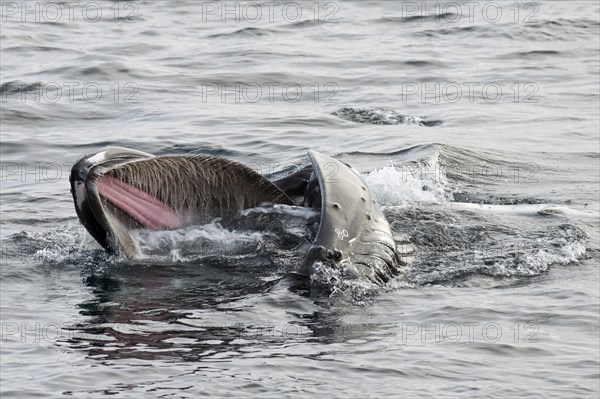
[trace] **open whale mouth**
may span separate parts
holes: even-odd
[[[179,229],[194,224],[205,224],[223,215],[267,204],[298,205],[320,209],[321,216],[318,232],[305,256],[300,274],[312,274],[314,263],[326,263],[346,272],[350,276],[367,279],[381,285],[398,272],[402,264],[391,229],[358,172],[338,160],[313,151],[308,154],[312,165],[279,180],[272,182],[244,165],[230,160],[209,156],[156,156],[143,152],[120,147],[109,147],[102,151],[85,157],[73,166],[70,178],[71,190],[79,219],[96,241],[109,252],[136,259],[142,252],[131,234],[134,229],[167,230]]]
[[[181,228],[194,223],[205,223],[223,214],[257,206],[263,203],[274,203],[293,204],[288,196],[277,187],[254,171],[236,162],[220,158],[205,156],[167,156],[159,157],[139,151],[118,147],[110,147],[98,153],[85,157],[73,166],[70,178],[71,188],[77,213],[82,223],[94,238],[111,253],[122,253],[129,258],[136,257],[140,252],[130,233],[133,229],[169,230]]]

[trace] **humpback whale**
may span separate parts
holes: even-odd
[[[310,275],[320,264],[325,263],[341,271],[343,277],[365,279],[380,286],[399,273],[406,260],[399,255],[392,230],[372,195],[356,170],[350,166],[333,158],[315,151],[308,151],[310,165],[279,180],[271,181],[240,163],[216,156],[182,155],[159,156],[123,147],[108,147],[98,152],[85,156],[72,167],[70,178],[71,191],[79,220],[95,240],[109,252],[135,258],[140,255],[138,247],[130,232],[135,229],[170,230],[208,222],[227,213],[270,204],[285,204],[320,209],[321,218],[316,237],[310,245],[298,273]]]

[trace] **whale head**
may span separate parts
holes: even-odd
[[[358,172],[345,163],[315,151],[308,151],[311,165],[282,179],[272,182],[242,164],[226,159],[209,156],[158,156],[122,147],[109,147],[99,152],[85,156],[72,167],[70,178],[71,191],[77,214],[81,222],[96,241],[109,252],[135,258],[141,253],[131,233],[136,229],[168,230],[208,222],[224,214],[267,204],[299,205],[319,209],[321,216],[318,231],[307,252],[298,273],[311,275],[321,263],[342,271],[343,276],[367,280],[381,286],[398,273],[406,262],[400,258],[394,234],[374,198]]]

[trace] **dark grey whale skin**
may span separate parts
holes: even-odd
[[[329,156],[309,150],[310,165],[293,174],[272,182],[273,190],[288,195],[284,202],[320,209],[321,217],[317,234],[306,254],[298,274],[312,275],[323,263],[340,271],[343,278],[363,279],[382,286],[391,278],[398,274],[406,263],[400,258],[392,230],[372,195],[358,173],[349,166]],[[71,187],[77,213],[81,222],[95,239],[110,252],[120,252],[115,248],[127,240],[114,238],[125,233],[111,230],[112,223],[107,223],[103,208],[97,199],[91,199],[86,196],[98,197],[90,190],[83,190],[77,186],[87,186],[88,172],[96,167],[94,160],[101,158],[102,165],[113,164],[118,168],[123,161],[127,163],[146,160],[152,155],[129,149],[110,147],[98,153],[86,156],[73,167],[71,174]],[[121,249],[121,253],[131,257],[132,251]],[[244,165],[236,164],[237,172]]]
[[[403,263],[398,254],[392,230],[371,193],[357,172],[347,165],[333,158],[311,150],[309,154],[314,170],[313,178],[316,178],[321,195],[321,220],[318,233],[304,260],[303,266],[310,270],[316,261],[325,262],[344,271],[345,277],[354,277],[368,280],[382,286],[392,277],[398,274]]]

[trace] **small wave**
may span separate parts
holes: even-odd
[[[37,111],[38,110],[33,109],[25,111],[20,109],[7,109],[8,107],[6,105],[2,111],[2,121],[5,123],[19,123],[22,125],[39,123],[39,121],[47,120],[48,118]]]
[[[10,94],[17,94],[26,92],[39,91],[43,86],[43,82],[38,82],[28,83],[21,81],[17,80],[15,81],[11,81],[3,83],[0,87],[0,93],[5,94],[3,93]]]
[[[521,59],[524,58],[539,58],[547,56],[564,56],[565,54],[564,52],[552,50],[534,50],[532,51],[519,52],[507,54],[504,54],[498,57],[502,59],[515,58]]]
[[[308,20],[304,20],[292,23],[287,23],[282,26],[284,28],[306,28],[324,25],[331,23],[331,21],[315,19],[306,19]]]
[[[533,56],[542,55],[558,55],[562,54],[562,52],[553,50],[533,50],[535,51],[522,52],[516,53],[519,55],[524,56],[535,55]]]
[[[208,36],[209,38],[230,37],[249,37],[264,36],[273,33],[273,31],[269,29],[252,27],[249,27],[230,32],[213,34]]]
[[[399,113],[393,110],[384,108],[341,108],[333,113],[333,115],[345,120],[357,123],[379,125],[397,125],[401,124],[412,125],[425,126],[429,127],[441,125],[441,120],[431,120],[426,117],[405,115]]]
[[[21,45],[19,46],[14,46],[3,49],[4,52],[17,53],[23,53],[42,52],[65,53],[78,53],[80,52],[75,50],[59,47],[37,45],[39,46],[29,45]]]
[[[439,62],[430,61],[422,60],[408,60],[403,62],[403,64],[408,66],[424,68],[425,67],[443,67],[444,65],[443,63]]]
[[[449,21],[455,21],[461,18],[461,15],[454,13],[440,13],[438,14],[419,15],[401,16],[384,17],[371,21],[377,23],[420,23],[438,22]]]
[[[486,33],[490,28],[479,26],[461,26],[459,27],[446,28],[434,29],[429,29],[421,31],[417,31],[412,34],[416,36],[435,37],[442,37],[459,34]]]

